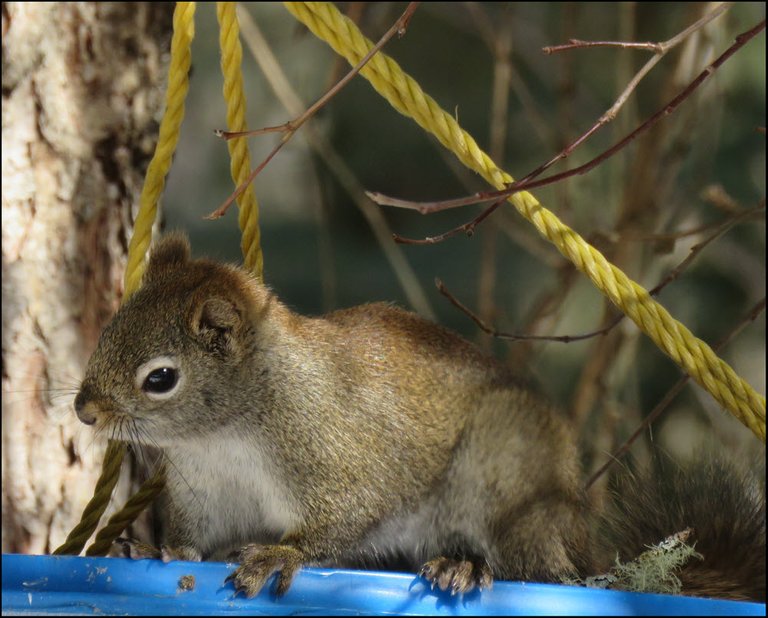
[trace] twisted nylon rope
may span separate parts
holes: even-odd
[[[106,451],[102,466],[102,471],[95,488],[93,496],[85,508],[80,522],[70,532],[65,542],[54,551],[53,555],[78,555],[95,529],[111,497],[115,485],[118,479],[125,450],[121,442],[110,441]]]
[[[109,551],[115,539],[150,505],[163,489],[165,485],[165,467],[161,463],[152,477],[145,482],[137,493],[130,497],[123,507],[110,518],[108,522],[97,534],[94,541],[86,551],[86,556],[105,556]]]
[[[230,131],[247,131],[247,124],[245,118],[246,108],[241,67],[242,57],[242,50],[239,39],[239,27],[236,14],[236,2],[217,2],[217,15],[220,26],[221,65],[224,78],[223,91],[227,106],[227,123]],[[245,266],[262,281],[263,275],[263,255],[260,244],[259,207],[251,183],[237,199],[239,210],[238,220],[242,235],[241,245]],[[245,182],[250,173],[250,158],[246,138],[227,141],[231,159],[231,173],[236,187]]]
[[[648,336],[717,400],[765,442],[765,397],[760,396],[704,343],[676,320],[638,284],[629,278],[575,232],[544,207],[527,191],[510,196],[509,201],[548,240],[581,271]],[[404,72],[394,60],[379,51],[359,72],[399,112],[414,119],[422,128],[430,132],[466,166],[478,173],[498,190],[515,179],[500,170],[469,134]],[[322,2],[301,3],[285,2],[287,10],[354,66],[374,46],[359,30],[353,22],[340,13],[333,4]]]
[[[178,2],[174,11],[168,86],[166,94],[166,109],[160,126],[158,141],[146,174],[133,233],[129,246],[125,278],[123,302],[139,288],[145,268],[145,259],[151,240],[152,229],[156,216],[158,203],[178,140],[188,86],[188,77],[191,60],[191,43],[194,36],[195,2]],[[96,527],[109,501],[118,479],[125,450],[124,444],[110,440],[102,466],[102,471],[93,496],[84,510],[80,523],[70,533],[65,542],[53,554],[79,554]],[[103,555],[108,549],[111,542],[161,491],[165,472],[161,465],[153,477],[133,496],[122,510],[114,515],[88,550],[88,555]]]
[[[156,218],[158,205],[177,144],[181,125],[185,111],[185,101],[189,85],[188,76],[191,63],[191,44],[194,37],[194,22],[195,2],[178,2],[174,11],[173,24],[173,36],[171,44],[171,59],[166,97],[166,109],[160,124],[158,142],[152,159],[149,165],[139,202],[139,211],[137,215],[128,251],[128,260],[126,268],[124,301],[139,288],[146,265],[145,259],[152,239],[152,228]]]

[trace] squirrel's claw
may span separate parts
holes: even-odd
[[[160,558],[161,554],[160,550],[146,543],[141,542],[135,539],[123,537],[118,537],[113,542],[109,552],[109,556],[114,557],[124,557],[133,559]]]
[[[442,556],[426,562],[418,574],[429,582],[433,590],[436,584],[443,592],[450,589],[451,595],[468,593],[475,589],[492,588],[493,577],[491,568],[485,559],[472,560],[450,559]]]
[[[256,596],[273,573],[279,572],[275,593],[281,597],[290,587],[293,577],[302,564],[303,556],[302,551],[287,545],[272,545],[268,546],[252,544],[244,547],[240,553],[241,565],[226,578],[225,582],[232,581],[235,588],[235,596],[241,593],[250,598]]]

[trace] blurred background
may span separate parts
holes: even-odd
[[[170,3],[25,3],[3,2],[2,293],[2,544],[4,552],[49,553],[61,545],[91,500],[106,442],[78,420],[71,405],[100,332],[120,305],[131,228],[162,115],[174,5]],[[509,205],[499,209],[474,230],[431,245],[395,244],[392,234],[413,238],[439,235],[478,216],[480,205],[424,216],[414,211],[377,206],[364,195],[366,190],[412,200],[442,200],[490,189],[412,121],[399,114],[361,77],[356,77],[277,154],[256,180],[266,281],[289,307],[309,316],[373,300],[397,303],[462,333],[536,385],[570,418],[580,437],[586,473],[591,476],[652,412],[681,376],[681,370],[626,318],[605,334],[566,343],[549,339],[511,341],[490,336],[436,290],[436,277],[471,311],[499,331],[543,337],[579,335],[603,329],[619,315],[601,293]],[[763,31],[736,53],[674,111],[614,156],[589,172],[533,191],[540,202],[647,290],[672,277],[657,298],[679,320],[709,345],[731,338],[719,354],[759,393],[765,391],[765,35]],[[577,39],[595,41],[678,42],[640,82],[614,119],[546,174],[572,169],[601,154],[670,102],[739,35],[764,20],[765,4],[655,3],[422,3],[402,36],[384,48],[467,131],[503,170],[521,179],[591,129],[653,55],[648,49],[582,48],[547,54],[542,49]],[[162,228],[188,231],[196,255],[241,262],[236,207],[216,222],[205,220],[233,191],[227,145],[212,132],[226,127],[215,5],[197,5],[190,86],[181,138],[162,200]],[[343,76],[349,67],[276,2],[238,5],[250,128],[280,125],[316,100]],[[653,445],[681,460],[694,451],[710,449],[745,458],[758,475],[765,476],[765,445],[699,386],[688,383],[633,446],[632,457],[641,463]],[[396,21],[406,3],[339,3],[339,7],[375,42]],[[147,455],[140,453],[125,465],[105,518],[119,508],[145,479]],[[162,538],[162,507],[156,503],[153,516],[146,511],[126,535],[150,541]],[[257,166],[280,140],[278,133],[249,138],[252,166]],[[720,16],[701,27],[686,30],[715,11]],[[598,506],[604,484],[589,496]]]
[[[616,315],[603,296],[511,207],[501,208],[469,237],[461,234],[435,245],[393,245],[391,233],[413,238],[438,235],[478,215],[480,205],[429,215],[377,206],[354,191],[362,189],[413,200],[447,199],[490,188],[415,124],[392,109],[359,75],[303,128],[257,178],[266,281],[289,307],[309,315],[370,301],[393,301],[451,327],[503,358],[535,382],[574,420],[582,436],[588,469],[596,468],[639,424],[680,377],[682,372],[626,319],[607,335],[576,342],[499,340],[487,335],[435,290],[436,276],[470,309],[501,331],[537,335],[575,335],[599,329]],[[765,34],[759,34],[668,117],[590,173],[533,191],[538,199],[644,287],[651,289],[688,256],[692,248],[719,233],[657,297],[672,314],[711,346],[734,330],[765,293],[765,134]],[[566,43],[569,39],[661,42],[673,37],[714,9],[715,4],[619,3],[424,3],[418,8],[404,37],[393,39],[384,50],[466,129],[503,170],[520,179],[591,128],[653,54],[643,50],[596,48],[544,53],[542,47]],[[182,135],[163,201],[165,228],[188,230],[195,254],[241,262],[235,207],[220,221],[203,220],[233,191],[226,145],[212,130],[226,127],[214,6],[198,6],[192,77]],[[253,3],[240,6],[249,127],[278,125],[291,118],[271,85],[282,76],[308,106],[342,77],[349,67],[277,3]],[[594,158],[666,104],[742,33],[764,17],[764,3],[740,4],[686,38],[643,79],[615,119],[551,171],[564,171]],[[689,384],[644,437],[679,456],[705,446],[763,457],[765,447],[697,385]],[[765,394],[765,316],[762,312],[720,354],[757,391]],[[339,5],[372,41],[378,40],[407,6],[403,3],[350,3]],[[249,138],[252,166],[256,166],[280,140],[276,133]],[[259,64],[270,53],[280,68],[265,75]]]

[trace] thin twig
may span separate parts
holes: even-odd
[[[706,224],[689,229],[676,232],[662,233],[634,234],[628,233],[624,234],[620,234],[615,238],[608,238],[609,242],[617,243],[620,242],[648,242],[673,241],[703,233],[717,228],[724,224],[723,220],[714,223]],[[765,216],[765,205],[763,201],[760,206],[739,213],[736,217],[751,218],[761,218]]]
[[[279,131],[285,133],[280,141],[260,165],[253,170],[244,183],[239,186],[220,207],[206,217],[206,219],[217,219],[224,215],[231,204],[244,192],[247,187],[274,156],[293,136],[300,127],[349,83],[378,51],[396,34],[400,37],[404,35],[411,17],[420,3],[411,1],[401,16],[364,57],[330,90],[300,116],[277,127],[270,127],[253,131],[230,133],[218,130],[216,134],[228,139]]]
[[[576,168],[537,180],[522,180],[513,183],[503,190],[477,193],[467,197],[451,200],[427,202],[418,202],[389,197],[375,192],[366,192],[369,198],[381,205],[395,206],[415,210],[423,214],[430,214],[453,208],[494,200],[495,201],[473,220],[438,236],[420,240],[395,236],[396,241],[411,244],[430,244],[441,241],[463,231],[471,234],[476,226],[486,218],[509,197],[518,192],[552,184],[572,176],[585,174],[621,150],[642,133],[654,126],[661,118],[670,114],[738,50],[765,28],[765,19],[753,28],[737,36],[735,42],[722,54],[702,71],[685,89],[628,135],[598,156]]]
[[[451,303],[474,321],[479,328],[488,334],[497,338],[514,341],[521,340],[539,340],[556,341],[565,343],[594,337],[601,334],[605,334],[619,322],[624,316],[620,315],[616,321],[605,328],[593,332],[580,335],[564,335],[560,336],[544,335],[524,335],[507,333],[501,332],[492,327],[488,326],[484,321],[456,298],[445,286],[441,279],[435,278],[435,284],[439,292],[448,299]]]
[[[614,103],[598,120],[593,126],[549,161],[523,177],[518,183],[523,183],[537,177],[556,162],[567,157],[601,127],[614,119],[620,109],[640,82],[661,59],[672,49],[682,42],[693,33],[697,31],[729,9],[732,3],[723,3],[690,26],[667,41],[655,43],[588,42],[571,39],[573,45],[549,47],[542,48],[547,54],[559,47],[570,48],[596,46],[615,46],[628,47],[637,46],[648,49],[657,53],[640,70],[630,82]],[[383,205],[413,208],[412,202],[384,196],[377,193],[372,194],[393,201]],[[430,214],[421,208],[415,208],[423,214]],[[423,202],[425,206],[430,202]],[[475,194],[479,196],[484,194]]]
[[[620,323],[626,316],[622,313],[618,315],[606,326],[597,330],[577,335],[534,335],[507,333],[500,331],[489,325],[456,298],[446,287],[440,279],[436,279],[435,283],[438,290],[444,296],[456,307],[473,320],[478,327],[486,333],[496,338],[513,341],[532,340],[553,341],[566,343],[587,339],[606,334]],[[688,255],[653,288],[648,292],[652,296],[656,296],[668,285],[678,278],[682,273],[704,249],[709,244],[720,237],[736,224],[748,219],[756,214],[764,211],[765,204],[763,200],[758,206],[741,212],[718,224],[713,234],[702,241],[691,247]]]
[[[690,379],[690,375],[686,374],[681,377],[649,414],[645,417],[640,425],[626,441],[611,455],[609,459],[588,481],[585,486],[585,490],[589,489],[619,458],[626,454],[633,443],[661,414],[674,399]],[[767,298],[763,298],[755,304],[744,318],[723,338],[712,348],[716,354],[724,347],[745,327],[756,319],[765,308]]]
[[[366,219],[373,233],[405,294],[410,305],[422,316],[435,320],[435,315],[424,289],[404,254],[403,249],[391,241],[392,231],[382,211],[365,198],[363,186],[348,165],[323,133],[316,131],[311,121],[303,128],[303,135],[312,150],[318,155],[334,178],[347,193]],[[307,107],[291,85],[256,23],[245,8],[239,4],[238,11],[243,39],[265,76],[269,84],[289,115],[298,116]]]
[[[546,46],[542,48],[543,52],[549,55],[557,52],[578,49],[596,47],[616,47],[624,49],[637,49],[649,51],[656,53],[662,53],[664,50],[662,43],[647,42],[643,43],[639,42],[593,41],[586,41],[578,39],[569,39],[568,43],[552,46]]]
[[[704,240],[691,247],[688,256],[676,267],[655,287],[648,292],[652,295],[657,294],[670,283],[679,277],[681,273],[685,270],[700,252],[709,244],[723,235],[732,227],[738,223],[752,217],[757,213],[764,211],[766,202],[762,201],[758,206],[741,212],[722,223],[715,229],[715,232]]]
[[[602,127],[612,121],[641,81],[661,60],[669,51],[681,43],[689,36],[725,12],[731,7],[731,3],[723,3],[684,30],[665,42],[657,43],[621,43],[615,44],[623,47],[636,47],[645,48],[655,52],[654,56],[644,65],[632,79],[614,103],[598,120],[591,128],[552,159],[526,176],[524,180],[537,177],[552,165],[568,156]],[[610,45],[614,44],[598,42],[592,43],[582,42],[586,47]]]

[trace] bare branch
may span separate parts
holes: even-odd
[[[598,41],[587,41],[576,39],[569,39],[568,43],[554,46],[546,46],[542,48],[543,52],[549,55],[557,52],[578,49],[596,47],[616,47],[624,49],[637,49],[661,53],[663,48],[661,43],[645,42],[646,43],[632,42]]]
[[[648,130],[662,118],[670,114],[736,52],[765,28],[765,19],[751,29],[737,36],[735,42],[714,61],[705,68],[685,89],[628,135],[608,149],[588,162],[571,170],[555,174],[539,180],[532,179],[530,174],[522,180],[513,183],[503,190],[476,193],[472,196],[450,200],[431,202],[417,202],[388,197],[381,194],[368,192],[367,195],[378,204],[394,206],[416,210],[423,214],[430,214],[444,210],[492,200],[497,200],[473,220],[426,241],[430,243],[438,242],[463,231],[472,232],[475,226],[493,212],[505,199],[518,192],[552,184],[572,176],[583,175],[614,155],[625,147],[642,133]],[[420,245],[422,241],[396,236],[396,241]]]
[[[332,175],[353,201],[367,221],[373,233],[403,290],[411,306],[420,314],[434,321],[435,316],[428,298],[412,267],[409,263],[401,247],[391,241],[391,229],[381,209],[372,204],[365,196],[362,184],[325,135],[315,130],[311,123],[307,123],[303,130],[308,144],[322,161]],[[307,106],[294,90],[254,20],[243,6],[239,4],[238,11],[243,38],[278,99],[283,105],[290,116],[299,116]]]
[[[648,49],[655,52],[654,56],[640,69],[614,103],[598,120],[594,125],[572,143],[564,148],[558,155],[526,176],[523,180],[535,178],[557,162],[569,156],[578,147],[605,125],[612,121],[640,82],[661,60],[669,51],[681,43],[688,37],[725,12],[731,7],[731,3],[723,3],[684,30],[665,42],[655,43],[636,43],[590,42],[578,41],[581,45],[575,47],[616,46],[628,48]],[[544,48],[545,53],[551,53],[548,48]]]
[[[724,222],[718,225],[714,233],[701,242],[691,247],[689,255],[676,267],[655,287],[648,292],[652,295],[657,294],[670,283],[679,277],[682,272],[686,269],[703,249],[712,242],[720,237],[736,224],[747,219],[752,217],[756,214],[764,211],[765,207],[764,201],[754,208],[743,211],[728,219]]]
[[[725,221],[720,221],[677,232],[661,233],[642,233],[636,234],[628,233],[617,235],[615,239],[608,239],[612,242],[646,242],[673,241],[703,233],[717,228],[730,222],[736,222],[732,220],[737,217],[738,219],[765,218],[765,204],[763,200],[758,207],[745,211],[740,211],[732,217],[730,217]]]
[[[488,334],[498,338],[512,341],[521,340],[536,340],[557,341],[565,343],[591,338],[609,332],[625,315],[617,316],[616,320],[606,327],[597,331],[579,335],[547,336],[513,334],[501,332],[489,326],[484,322],[474,313],[456,298],[445,286],[438,277],[435,281],[438,291],[443,295],[455,306],[463,312],[475,322],[479,328]]]
[[[244,132],[230,133],[219,130],[216,134],[227,139],[237,138],[277,131],[285,133],[278,144],[258,167],[254,169],[244,183],[239,186],[220,207],[206,217],[206,219],[217,219],[224,215],[231,204],[244,192],[247,187],[274,156],[292,137],[300,127],[349,83],[367,63],[395,34],[402,37],[413,14],[420,3],[411,1],[401,16],[364,57],[331,89],[299,117],[280,126]]]
[[[587,339],[606,334],[621,322],[626,317],[623,313],[618,315],[607,325],[601,329],[578,335],[532,335],[508,333],[500,331],[487,324],[451,293],[440,279],[436,279],[435,283],[438,290],[444,296],[456,307],[474,321],[477,326],[486,333],[496,338],[513,341],[528,340],[534,340],[553,341],[566,343]],[[652,296],[656,296],[668,285],[679,277],[704,248],[727,232],[733,226],[756,215],[764,212],[765,204],[763,200],[757,207],[742,211],[722,222],[716,224],[714,233],[690,249],[688,256],[681,262],[654,287],[648,292]]]

